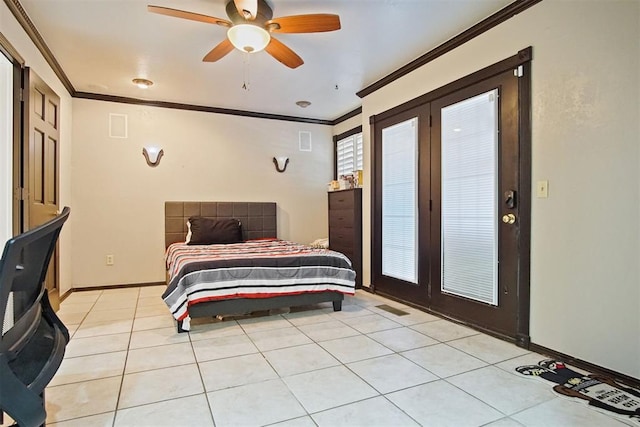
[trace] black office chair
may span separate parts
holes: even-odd
[[[6,319],[7,306],[11,297],[13,302],[13,312],[8,314],[13,321],[13,325],[7,330],[3,328],[0,340],[0,421],[4,411],[21,427],[28,427],[44,425],[46,418],[44,390],[55,374],[63,359],[66,345],[69,340],[68,330],[55,314],[50,304],[44,282],[47,271],[59,234],[64,223],[68,218],[70,209],[65,207],[62,213],[48,222],[11,239],[6,244],[0,263],[0,320]]]

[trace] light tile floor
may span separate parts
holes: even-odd
[[[545,357],[440,318],[363,291],[345,300],[342,312],[333,312],[329,303],[290,311],[283,309],[261,317],[240,317],[230,320],[194,319],[191,333],[179,334],[161,298],[162,287],[137,288],[73,293],[63,302],[59,314],[72,335],[62,366],[46,391],[48,424],[55,427],[88,426],[324,426],[624,426],[624,422],[553,394],[551,384],[522,377],[513,370],[517,366],[536,363]],[[410,313],[400,317],[375,307],[383,303]]]

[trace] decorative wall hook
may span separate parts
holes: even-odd
[[[285,172],[287,166],[289,162],[289,158],[287,157],[282,156],[280,157],[273,157],[273,162],[275,166],[277,171],[281,173]]]
[[[143,148],[142,152],[147,163],[150,167],[154,167],[158,166],[162,157],[164,153],[163,149],[155,146],[148,146]]]

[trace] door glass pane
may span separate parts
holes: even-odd
[[[442,155],[441,288],[441,292],[462,296],[497,306],[497,182],[498,90],[491,91],[449,106],[442,109]]]
[[[418,262],[417,257],[417,117],[382,130],[382,274],[413,283],[417,283]]]

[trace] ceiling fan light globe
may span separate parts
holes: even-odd
[[[270,34],[264,29],[258,26],[250,24],[238,24],[240,25],[235,25],[229,29],[227,35],[232,44],[239,50],[245,52],[254,53],[262,50],[270,43]]]

